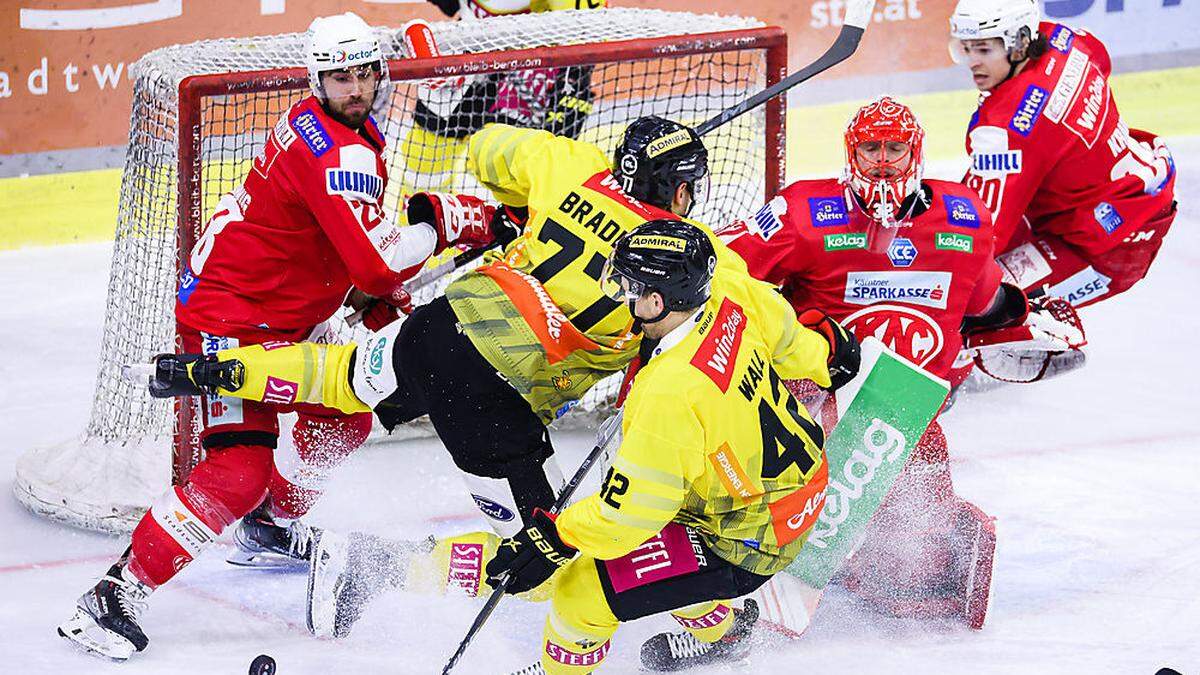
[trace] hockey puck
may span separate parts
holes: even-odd
[[[267,655],[263,654],[254,658],[249,667],[249,675],[274,675],[276,672],[276,663],[274,659]]]

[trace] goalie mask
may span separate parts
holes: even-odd
[[[639,200],[663,209],[670,209],[679,183],[687,183],[692,196],[692,205],[699,201],[706,190],[704,182],[708,174],[708,153],[700,137],[689,127],[661,117],[649,116],[637,119],[627,127],[624,136],[615,153],[613,173],[626,193]]]
[[[641,318],[634,315],[636,321],[651,323],[659,321],[672,311],[684,311],[702,306],[711,295],[711,282],[716,263],[714,248],[707,235],[697,226],[679,220],[661,219],[647,222],[618,239],[601,275],[601,287],[611,299],[628,304],[631,314],[638,299],[654,291],[663,296],[664,308],[657,317]]]
[[[308,29],[305,50],[305,56],[311,92],[323,103],[329,104],[329,92],[322,82],[322,72],[345,71],[362,81],[363,77],[373,71],[376,77],[372,99],[368,106],[377,115],[387,103],[390,84],[387,64],[382,52],[381,45],[373,29],[360,17],[352,12],[314,19]]]
[[[845,132],[846,164],[844,180],[854,195],[858,204],[874,223],[869,237],[870,249],[876,250],[889,244],[896,228],[906,217],[915,199],[909,198],[918,193],[923,172],[923,130],[910,108],[885,96],[860,108],[850,122]]]

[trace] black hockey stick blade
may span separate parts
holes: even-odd
[[[591,468],[603,453],[621,426],[621,417],[624,412],[620,411],[601,425],[600,435],[596,445],[585,458],[578,469],[559,495],[549,512],[556,515],[563,509]],[[506,591],[511,577],[505,574],[491,594],[471,625],[462,641],[443,669],[441,675],[448,675],[465,652],[470,643],[493,612]]]
[[[701,124],[695,130],[698,135],[702,136],[766,102],[770,99],[787,91],[793,87],[825,71],[850,57],[857,49],[873,12],[875,0],[850,0],[847,4],[845,22],[833,44],[815,61],[778,82],[745,100],[725,110]]]

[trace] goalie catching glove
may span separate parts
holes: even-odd
[[[1086,335],[1074,306],[1064,299],[1056,297],[1027,298],[1022,290],[1006,283],[1001,286],[1004,296],[998,306],[982,317],[966,317],[963,324],[964,348],[972,353],[975,362],[981,371],[999,380],[1024,383],[1045,378],[1053,356],[1067,352],[1078,352],[1087,344]]]
[[[847,383],[857,375],[861,362],[861,349],[857,338],[824,312],[816,309],[808,309],[801,313],[798,318],[803,325],[825,337],[830,345],[828,364],[831,382],[830,391],[834,391]]]
[[[506,590],[510,594],[522,593],[536,588],[545,582],[560,568],[566,565],[577,553],[576,549],[564,543],[558,535],[554,517],[541,509],[535,509],[531,523],[515,536],[502,541],[494,557],[486,566],[486,583],[493,588],[498,588],[505,573],[511,578]]]

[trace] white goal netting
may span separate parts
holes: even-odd
[[[122,182],[102,346],[90,423],[80,438],[56,447],[30,449],[18,461],[15,493],[33,512],[81,527],[113,532],[129,531],[153,498],[198,460],[190,404],[155,400],[119,375],[123,364],[145,362],[154,354],[175,349],[174,305],[181,255],[186,255],[221,195],[238,186],[276,120],[308,92],[302,52],[302,33],[261,37],[214,40],[159,49],[145,56],[130,69],[135,78],[130,136]],[[787,55],[782,32],[746,18],[631,9],[516,16],[432,25],[443,58],[417,62],[407,60],[397,30],[379,29],[391,65],[392,85],[387,104],[377,121],[388,142],[389,187],[384,200],[389,213],[401,215],[404,197],[420,189],[489,195],[464,172],[466,138],[486,122],[501,121],[545,129],[593,142],[610,154],[628,122],[651,113],[696,125],[778,79]],[[763,107],[707,135],[711,166],[710,191],[693,216],[714,225],[748,213],[763,201],[764,186],[782,176],[781,107],[769,113]],[[560,424],[594,419],[614,393],[615,381],[598,385]],[[417,298],[428,301],[449,279]],[[342,326],[340,339],[353,339],[352,331]]]

